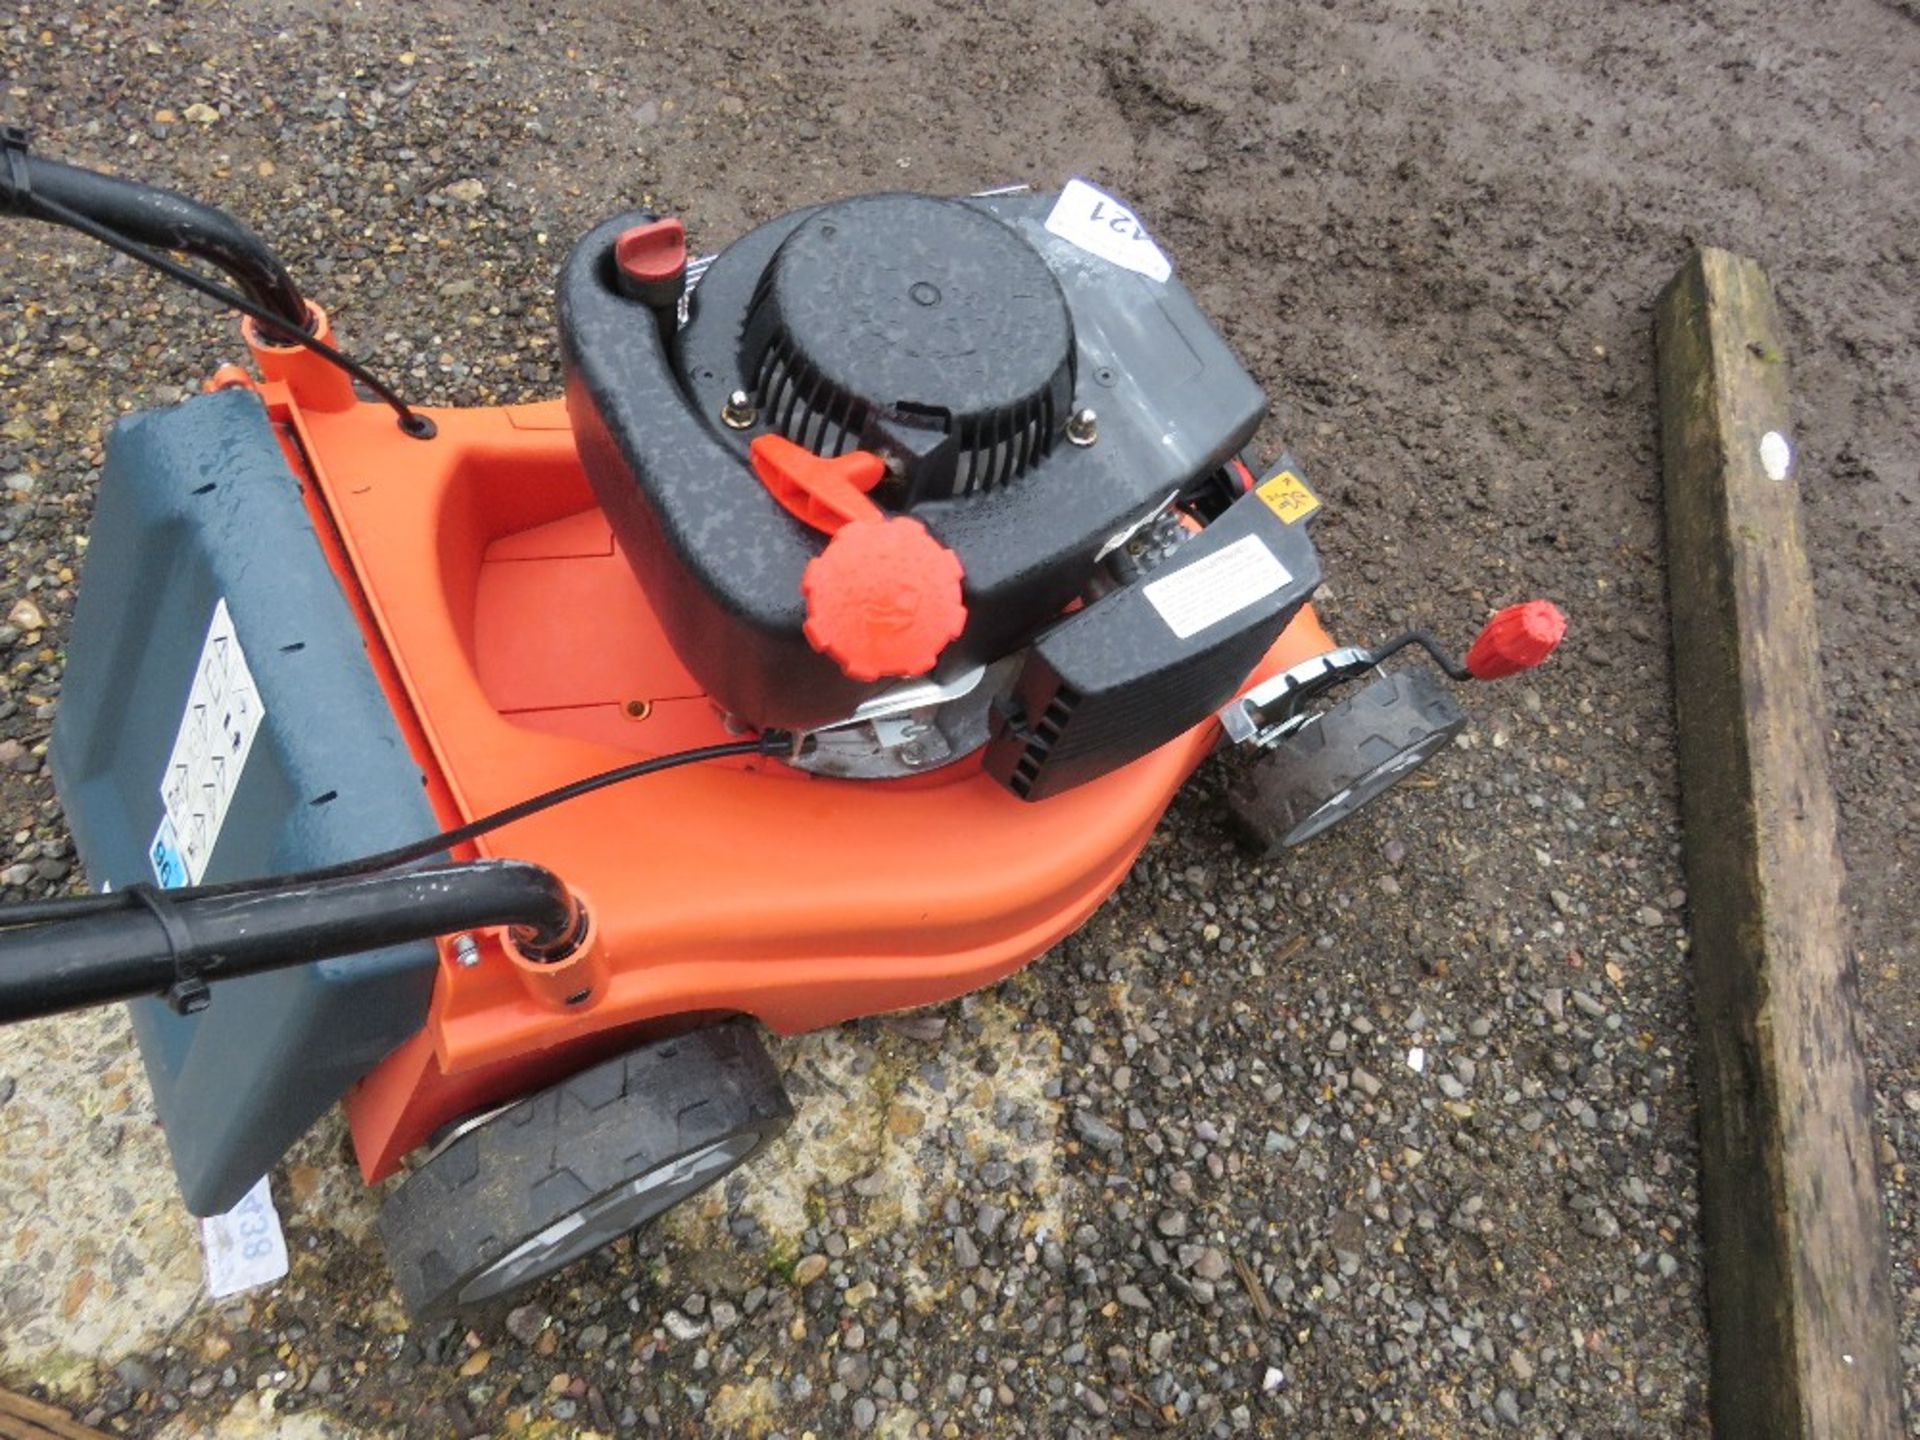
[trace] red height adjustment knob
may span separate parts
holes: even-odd
[[[828,460],[776,435],[761,435],[749,447],[754,470],[773,496],[796,518],[831,537],[821,554],[808,564],[800,581],[807,611],[804,632],[815,649],[833,658],[850,678],[863,682],[925,674],[966,624],[961,561],[916,519],[888,515],[866,494],[886,473],[880,457],[860,450]]]
[[[1465,666],[1479,680],[1499,679],[1537,666],[1553,651],[1566,632],[1566,618],[1556,605],[1544,600],[1533,600],[1501,609],[1488,622],[1467,652]]]

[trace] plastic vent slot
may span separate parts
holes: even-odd
[[[1051,699],[1039,722],[1035,725],[1014,768],[1009,781],[1009,788],[1020,798],[1027,797],[1046,762],[1050,751],[1066,729],[1078,697],[1069,687],[1062,686]]]

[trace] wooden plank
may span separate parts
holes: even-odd
[[[1705,248],[1685,264],[1658,301],[1656,325],[1682,798],[1698,1016],[1703,1200],[1715,1431],[1722,1436],[1868,1440],[1901,1432],[1901,1392],[1887,1242],[1878,1189],[1855,963],[1844,927],[1834,793],[1828,775],[1814,595],[1803,543],[1785,364],[1772,287],[1755,261]]]
[[[110,1440],[102,1432],[83,1426],[59,1409],[0,1387],[0,1440]]]

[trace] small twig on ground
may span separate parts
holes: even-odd
[[[1263,1324],[1271,1321],[1272,1315],[1271,1307],[1249,1262],[1239,1255],[1235,1254],[1230,1258],[1255,1312]]]

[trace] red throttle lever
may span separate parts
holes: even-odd
[[[822,553],[806,566],[800,585],[806,604],[805,634],[815,649],[831,657],[850,678],[863,682],[921,675],[932,669],[944,647],[963,631],[968,617],[961,590],[963,571],[959,558],[913,518],[885,513],[867,494],[886,474],[882,458],[863,450],[825,459],[782,437],[762,434],[749,446],[753,470],[775,499],[799,520],[830,537]]]
[[[1563,613],[1550,601],[1534,600],[1503,608],[1491,618],[1466,653],[1465,667],[1477,680],[1497,680],[1537,666],[1551,654],[1565,634],[1567,622]]]

